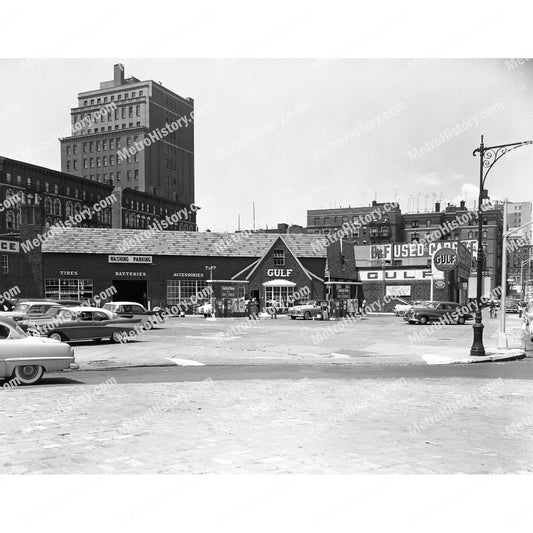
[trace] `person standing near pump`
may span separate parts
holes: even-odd
[[[366,299],[363,299],[361,306],[361,313],[364,317],[366,314]]]

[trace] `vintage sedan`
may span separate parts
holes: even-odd
[[[147,310],[142,304],[134,302],[124,301],[118,301],[116,302],[109,302],[103,305],[103,309],[110,311],[124,318],[134,318],[143,320],[152,316],[161,314],[161,310]]]
[[[421,301],[417,301],[409,302],[400,298],[394,298],[399,302],[394,306],[393,311],[396,316],[403,317],[412,307],[421,305],[425,302]]]
[[[59,314],[51,319],[45,319],[35,320],[28,328],[28,332],[33,335],[39,335],[62,341],[75,341],[90,340],[99,341],[107,337],[113,342],[119,342],[140,323],[140,319],[131,319],[123,318],[105,309],[83,306],[63,308]]]
[[[319,301],[311,300],[306,303],[302,305],[297,305],[289,308],[289,315],[292,320],[299,318],[306,320],[317,317],[318,315],[322,315],[324,310],[328,309],[328,303],[324,301]]]
[[[75,362],[74,351],[68,344],[51,339],[28,336],[18,325],[14,320],[7,318],[0,318],[0,378],[11,381],[3,385],[11,387],[21,384],[28,385],[37,383],[42,377],[45,372],[52,372],[79,368]]]
[[[434,301],[432,302],[426,302],[422,305],[411,308],[404,317],[404,320],[411,324],[426,324],[430,322],[441,321],[447,323],[456,323],[462,325],[468,320],[474,319],[472,313],[463,313],[461,310],[463,306],[455,302],[444,302]]]
[[[53,301],[39,300],[22,300],[17,303],[14,308],[10,311],[0,313],[0,316],[17,320],[39,316],[46,314],[52,307],[57,306],[57,302]]]

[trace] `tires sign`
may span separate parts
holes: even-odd
[[[454,270],[458,265],[458,256],[456,251],[450,248],[442,248],[436,252],[433,257],[433,264],[436,269],[444,272],[448,272]]]

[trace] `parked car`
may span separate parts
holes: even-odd
[[[410,309],[404,317],[404,320],[412,324],[426,324],[429,322],[438,321],[442,318],[447,318],[450,322],[454,322],[458,324],[463,324],[468,320],[473,319],[473,315],[469,313],[463,314],[461,310],[462,306],[461,304],[454,302],[441,302],[435,301],[433,302],[426,302],[419,306],[415,306]]]
[[[323,310],[328,308],[328,303],[324,301],[319,301],[311,300],[306,303],[302,305],[297,305],[289,308],[289,315],[292,320],[299,318],[306,320],[316,317],[322,314]]]
[[[3,312],[12,311],[16,304],[14,301],[6,298],[2,298],[0,302],[0,312]]]
[[[423,304],[423,301],[415,301],[409,302],[400,298],[395,298],[401,303],[398,303],[394,306],[393,311],[396,316],[402,317],[414,306],[418,306]]]
[[[115,302],[109,302],[103,305],[103,309],[107,310],[125,318],[137,318],[142,320],[151,316],[160,315],[162,309],[154,310],[148,310],[141,304],[135,302],[123,301],[119,301]]]
[[[39,316],[46,314],[52,307],[57,307],[58,304],[54,301],[44,301],[24,300],[18,302],[15,306],[12,311],[1,312],[0,315],[7,318],[12,318],[17,321],[25,318]]]
[[[68,344],[51,339],[28,336],[18,325],[14,320],[7,318],[0,318],[0,377],[9,380],[14,378],[14,383],[28,385],[37,383],[42,377],[44,373],[79,368],[75,362],[74,351]]]
[[[41,326],[45,324],[52,324],[59,319],[61,312],[68,308],[57,304],[51,306],[46,312],[40,315],[28,315],[23,317],[16,320],[18,324],[24,331],[28,331],[29,329],[33,329],[38,326]]]
[[[135,329],[142,320],[133,318],[129,319],[121,317],[108,310],[94,307],[80,306],[82,307],[63,308],[59,314],[51,320],[41,319],[41,321],[36,320],[32,326],[28,328],[28,332],[34,335],[45,335],[49,338],[64,341],[73,341],[90,340],[99,341],[107,337],[114,342],[120,342],[124,335]]]
[[[508,298],[507,298],[505,302],[505,312],[508,313],[519,313],[520,309],[520,303],[518,299]]]
[[[195,313],[198,314],[202,315],[207,318],[207,317],[212,315],[213,309],[213,305],[210,303],[206,303],[202,305],[201,305],[196,308]]]

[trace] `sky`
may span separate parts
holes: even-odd
[[[249,59],[243,60],[203,59],[84,59],[0,60],[0,79],[10,81],[0,86],[0,155],[60,170],[59,137],[68,134],[71,107],[77,104],[77,93],[94,89],[113,76],[113,64],[123,62],[126,76],[158,81],[181,96],[195,98],[195,148],[196,202],[202,208],[198,215],[199,230],[235,231],[240,216],[241,229],[252,228],[254,202],[257,228],[274,227],[280,222],[306,225],[306,209],[368,205],[372,201],[398,201],[404,212],[430,209],[436,200],[474,205],[479,177],[479,158],[472,155],[483,133],[487,146],[533,139],[533,63],[513,64],[503,59],[394,60],[380,59]],[[527,146],[507,155],[492,168],[486,186],[492,199],[533,200],[533,147]]]

